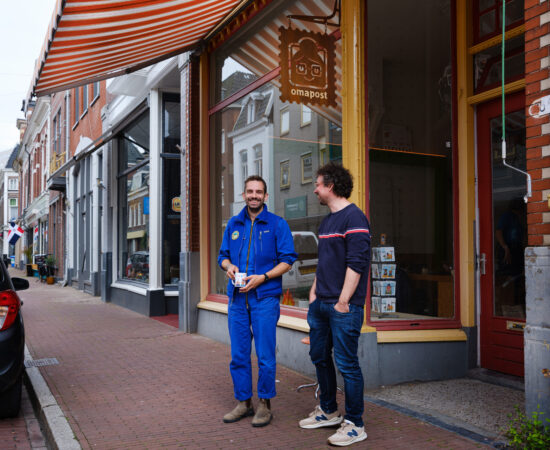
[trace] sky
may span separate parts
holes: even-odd
[[[12,149],[19,142],[19,132],[16,127],[16,119],[24,117],[21,107],[29,89],[34,69],[35,60],[38,58],[54,8],[56,0],[0,0],[2,11],[0,22],[0,39],[2,63],[0,67],[0,153]]]

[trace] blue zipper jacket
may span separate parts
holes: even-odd
[[[297,258],[290,229],[286,221],[282,218],[268,211],[265,204],[262,211],[256,218],[252,230],[252,241],[250,245],[250,252],[254,252],[252,260],[254,264],[254,272],[246,275],[264,274],[282,262],[292,265]],[[250,222],[246,205],[240,213],[229,220],[225,230],[217,262],[220,267],[223,260],[228,259],[242,272],[246,272],[246,251],[242,253],[243,246],[248,246],[251,229],[244,224]],[[267,280],[256,288],[256,295],[258,299],[280,296],[282,292],[282,276]],[[234,287],[230,279],[227,288],[228,297],[233,299]],[[244,258],[239,257],[244,254]]]

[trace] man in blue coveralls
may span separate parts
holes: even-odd
[[[233,410],[224,416],[223,421],[227,423],[235,422],[245,417],[253,415],[252,426],[259,427],[268,425],[272,418],[270,399],[276,395],[275,383],[276,365],[276,325],[280,315],[280,307],[279,300],[282,293],[282,275],[289,270],[296,259],[291,231],[285,220],[278,216],[269,212],[265,203],[268,197],[266,182],[260,176],[251,176],[245,179],[243,197],[246,205],[239,214],[231,218],[226,227],[218,258],[218,264],[226,272],[229,279],[227,291],[229,299],[228,312],[228,322],[231,345],[231,357],[230,370],[234,386],[234,395],[239,402]],[[259,404],[255,415],[251,400],[252,394],[251,341],[254,338],[259,370],[257,389]],[[240,288],[234,287],[235,273],[245,273],[245,286]]]

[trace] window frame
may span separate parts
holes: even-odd
[[[479,6],[480,0],[474,0],[472,9],[473,29],[473,43],[478,44],[486,41],[502,33],[502,26],[499,14],[499,11],[502,7],[502,0],[495,0],[495,5],[484,10],[480,11]],[[481,13],[485,13],[491,10],[495,10],[495,31],[481,37],[480,36],[480,19]],[[511,30],[521,25],[525,22],[525,16],[522,20],[518,20],[506,26],[506,31]]]
[[[89,85],[87,84],[83,86],[82,87],[82,112],[80,116],[80,120],[81,119],[87,114],[88,110]]]
[[[285,107],[280,109],[280,136],[282,136],[286,135],[290,133],[290,109],[287,107]],[[288,120],[287,128],[283,129],[283,122],[284,124],[283,117],[286,116]]]
[[[300,123],[301,127],[304,127],[311,124],[312,120],[311,121],[312,114],[312,110],[307,105],[303,104],[301,104],[300,113],[300,119],[301,119]],[[309,114],[309,119],[307,120],[304,119],[305,115],[304,113],[306,108],[307,109]]]
[[[91,106],[99,99],[100,95],[101,86],[99,81],[97,81],[92,83],[92,102],[91,100],[90,106]]]
[[[80,101],[79,96],[80,98],[79,90],[80,92],[80,87],[76,87],[78,88],[74,88],[74,98],[73,102],[74,110],[74,114],[73,119],[74,117],[73,128],[72,127],[73,131],[77,126],[79,122],[80,118]]]
[[[461,327],[460,316],[460,266],[458,232],[459,217],[458,204],[458,151],[453,151],[452,158],[453,170],[453,259],[455,274],[455,279],[453,292],[454,312],[454,317],[450,319],[425,319],[413,322],[398,320],[383,322],[370,320],[371,297],[370,280],[368,285],[365,306],[365,325],[381,330],[404,330],[455,329]],[[215,91],[215,82],[210,80],[208,86],[209,107],[207,109],[207,124],[213,115],[269,82],[280,76],[280,67],[276,67],[229,96],[214,102]],[[449,32],[451,41],[450,57],[452,68],[452,148],[457,149],[458,140],[457,135],[457,83],[456,4],[456,0],[451,0],[450,20],[451,24]],[[365,184],[366,194],[365,210],[369,213],[369,179],[368,128],[365,123],[365,178],[361,181]],[[281,314],[285,316],[306,319],[308,310],[281,305]],[[205,300],[225,304],[229,303],[227,296],[213,292],[209,281]],[[365,64],[367,64],[368,44],[368,33],[364,33],[363,41],[364,47]],[[206,266],[209,280],[211,276],[212,256],[209,251]],[[212,152],[212,138],[211,133],[207,133],[209,156]],[[319,153],[324,152],[328,157],[329,145],[325,137],[325,146],[319,149]],[[210,64],[213,60],[212,56],[220,46],[213,46],[208,55]],[[364,99],[366,111],[368,111],[368,90],[366,87]],[[206,240],[211,246],[211,235],[209,229]],[[289,116],[289,130],[285,132],[281,131],[281,136],[290,132],[291,121]],[[365,7],[365,28],[366,26],[367,9]],[[335,33],[340,40],[340,30]],[[282,123],[279,116],[279,129]],[[368,86],[366,78],[363,85]],[[282,181],[281,172],[278,180]],[[285,109],[281,109],[281,115]],[[368,112],[365,119],[368,120]]]

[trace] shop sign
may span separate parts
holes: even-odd
[[[307,216],[307,196],[300,196],[295,198],[285,199],[284,203],[285,219],[293,219],[302,218]]]
[[[279,27],[280,35],[281,101],[315,105],[336,106],[335,79],[335,39],[332,35],[288,28]]]
[[[180,213],[181,211],[181,201],[180,197],[174,197],[172,200],[172,211]]]

